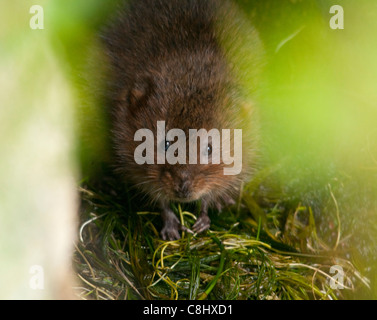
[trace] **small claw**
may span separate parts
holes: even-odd
[[[198,218],[198,219],[192,228],[195,233],[201,233],[209,229],[210,228],[210,224],[211,222],[208,216],[202,216]]]
[[[167,228],[163,228],[161,232],[161,236],[164,241],[172,241],[179,240],[181,237],[177,229]]]
[[[195,234],[192,230],[182,225],[180,225],[180,230],[184,232],[186,232],[191,234]]]

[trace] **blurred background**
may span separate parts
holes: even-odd
[[[98,34],[114,11],[119,1],[90,0],[37,1],[44,11],[44,30],[32,29],[29,22],[35,14],[29,12],[31,5],[27,0],[2,0],[0,7],[0,298],[43,298],[70,297],[70,255],[74,248],[78,202],[76,191],[80,181],[95,177],[106,160],[108,147],[104,114],[101,103],[102,67]],[[345,254],[370,281],[371,290],[352,298],[377,298],[377,250],[375,243],[377,232],[377,102],[377,41],[375,35],[377,28],[377,5],[374,0],[304,0],[237,0],[249,20],[257,27],[266,49],[266,66],[263,84],[258,96],[258,106],[261,119],[263,166],[277,168],[265,192],[275,192],[276,188],[292,201],[311,205],[323,233],[331,237],[332,229],[323,213],[324,206],[331,207],[330,214],[340,214],[341,239],[348,239]],[[330,7],[340,4],[344,10],[344,30],[330,28]],[[29,281],[35,275],[30,268],[35,265],[42,266],[45,278],[43,290],[34,290]],[[334,202],[323,204],[323,199],[330,196]]]

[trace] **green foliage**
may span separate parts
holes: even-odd
[[[184,234],[181,240],[168,242],[161,241],[158,231],[162,227],[158,213],[139,211],[140,203],[129,192],[123,192],[110,183],[111,196],[105,193],[94,193],[88,188],[81,188],[85,220],[90,219],[81,227],[82,240],[78,246],[75,260],[79,277],[86,283],[85,289],[81,288],[77,293],[83,298],[108,299],[228,299],[335,299],[354,298],[361,294],[370,295],[369,282],[364,271],[357,269],[338,247],[340,243],[318,230],[314,220],[312,208],[302,205],[294,207],[284,201],[283,194],[278,201],[270,199],[275,205],[263,208],[256,204],[266,215],[262,223],[257,223],[248,207],[250,189],[246,188],[240,203],[221,213],[211,212],[212,226],[208,233],[200,236]],[[330,268],[334,265],[340,265],[345,271],[344,281],[345,289],[330,289]],[[178,207],[176,213],[188,228],[195,223],[195,215]],[[340,233],[340,241],[345,246],[349,244]],[[285,211],[287,214],[285,224],[280,220]],[[335,225],[338,221],[336,214],[330,222]],[[126,198],[131,208],[127,209],[124,203]],[[260,200],[254,191],[254,199],[256,203]],[[333,198],[332,190],[329,190],[328,199]]]

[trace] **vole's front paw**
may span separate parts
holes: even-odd
[[[161,236],[164,241],[170,241],[179,240],[181,237],[179,233],[180,227],[180,223],[177,218],[173,219],[165,220],[163,228],[161,231]]]
[[[179,240],[181,237],[179,233],[177,228],[169,226],[165,226],[161,231],[161,236],[164,241],[170,241]]]
[[[201,233],[205,231],[210,228],[211,221],[210,219],[207,215],[203,215],[201,216],[200,216],[194,225],[192,229],[195,233]]]
[[[164,241],[170,241],[179,240],[181,237],[179,231],[183,231],[191,233],[193,233],[192,231],[184,226],[183,227],[176,216],[175,216],[170,219],[166,220],[164,223],[163,229],[161,231],[161,236]]]

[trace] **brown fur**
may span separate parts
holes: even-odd
[[[177,193],[184,188],[187,192],[187,202],[202,200],[202,211],[193,231],[200,232],[208,228],[210,223],[207,213],[208,206],[221,207],[221,203],[228,203],[238,194],[241,184],[252,171],[255,154],[255,136],[244,134],[244,162],[242,175],[234,176],[224,176],[223,172],[224,164],[194,165],[136,165],[134,158],[134,150],[140,143],[134,141],[134,135],[137,130],[145,128],[156,132],[157,121],[166,121],[167,131],[174,128],[183,129],[188,137],[188,129],[246,129],[251,123],[245,123],[242,118],[237,80],[227,60],[227,54],[220,44],[220,38],[226,25],[221,26],[222,16],[228,14],[229,8],[233,8],[224,0],[138,0],[131,2],[130,7],[120,12],[118,17],[106,33],[104,37],[111,66],[109,91],[112,102],[112,130],[117,166],[119,174],[149,196],[151,200],[161,207],[164,225],[161,236],[165,239],[174,239],[179,238],[178,230],[183,228],[169,208],[169,201],[177,201]]]

